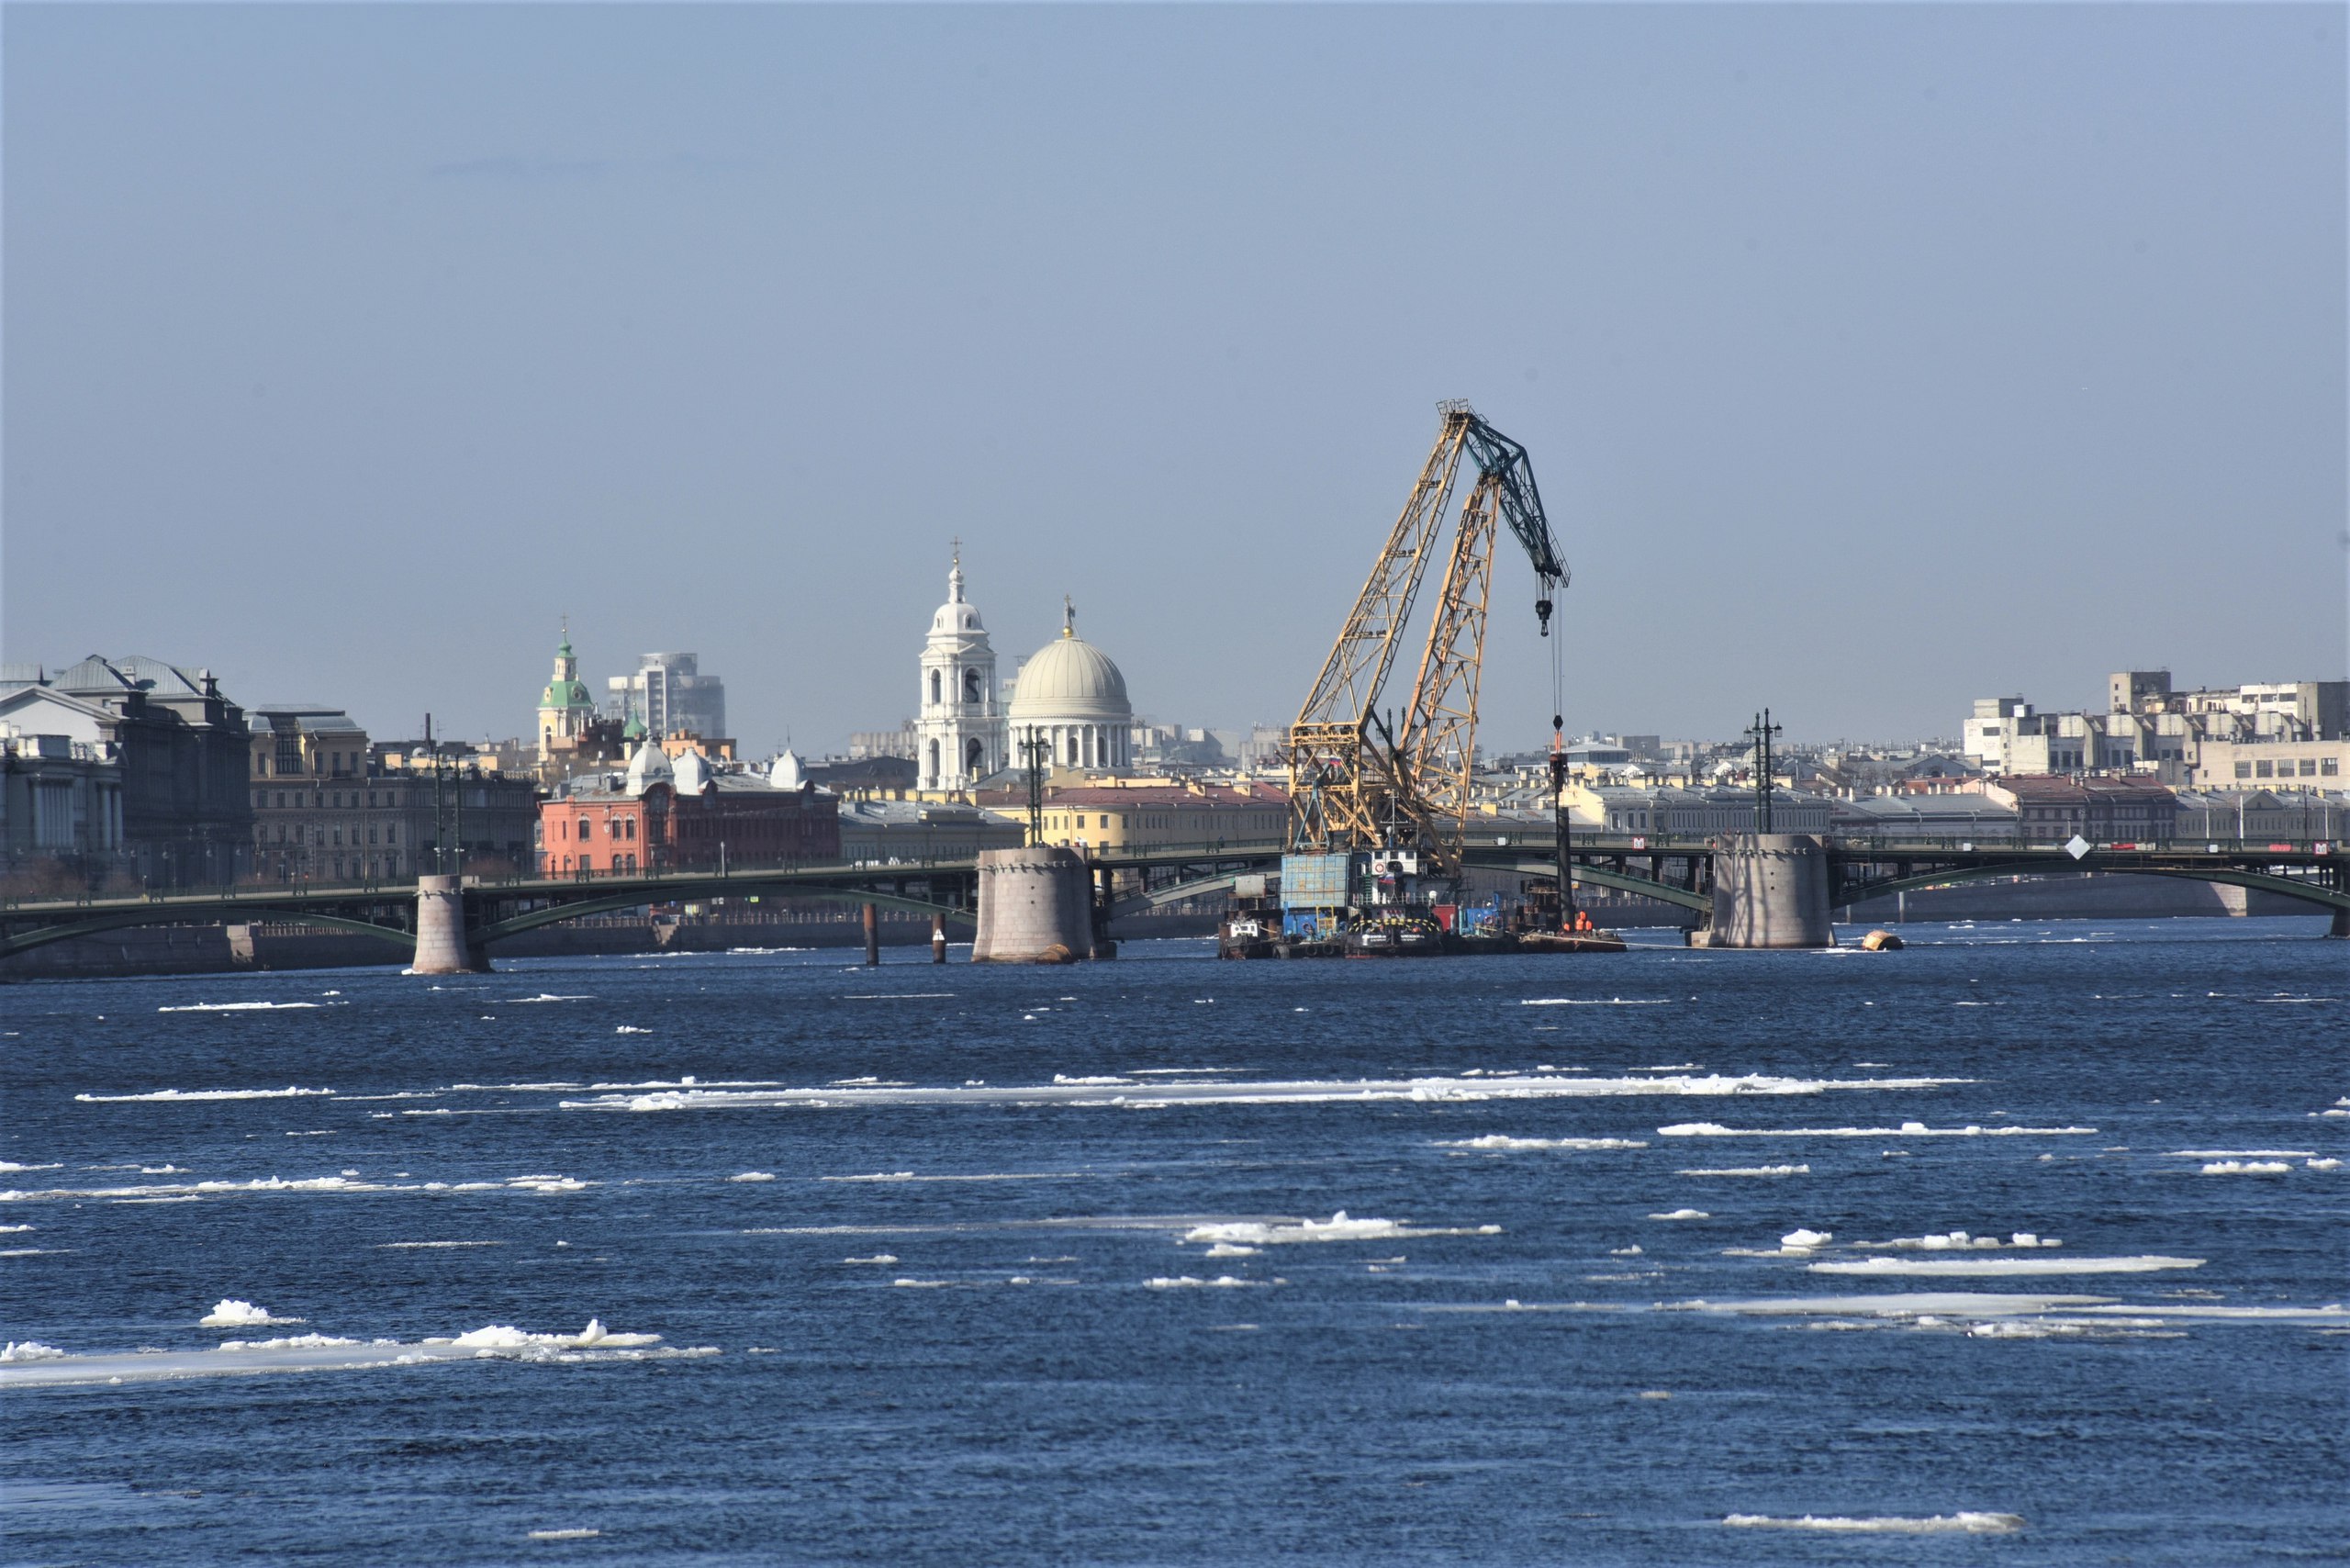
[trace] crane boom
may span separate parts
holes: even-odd
[[[1457,401],[1439,404],[1442,420],[1436,443],[1288,737],[1290,771],[1290,847],[1298,852],[1348,850],[1411,842],[1445,871],[1458,871],[1463,819],[1467,812],[1496,521],[1506,521],[1534,566],[1538,582],[1537,614],[1547,637],[1557,588],[1568,579],[1524,448]],[[1463,454],[1478,475],[1459,518],[1439,596],[1400,730],[1381,720],[1377,706],[1435,549]]]

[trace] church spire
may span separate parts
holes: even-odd
[[[958,535],[953,542],[953,550],[949,578],[949,603],[960,603],[964,601],[964,577],[960,564],[959,539]]]

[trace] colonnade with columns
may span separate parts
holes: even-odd
[[[1013,767],[1024,766],[1028,759],[1021,743],[1032,737],[1046,744],[1047,759],[1055,767],[1111,769],[1131,767],[1131,738],[1128,727],[1116,724],[1054,723],[1023,726],[1013,742],[1013,754],[1006,760]]]

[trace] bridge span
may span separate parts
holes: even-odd
[[[2333,843],[2111,844],[2074,851],[2062,845],[1831,837],[1825,841],[1831,907],[1958,881],[2086,873],[2151,875],[2265,890],[2331,913],[2331,935],[2350,936],[2350,861]],[[508,936],[570,919],[648,906],[767,897],[825,899],[968,922],[976,919],[977,861],[954,859],[581,876],[465,879],[459,894],[465,943],[483,952]],[[418,935],[419,887],[413,883],[243,885],[217,890],[0,903],[0,959],[50,943],[136,926],[268,921],[356,931],[413,950]],[[1277,870],[1283,846],[1272,842],[1219,841],[1095,854],[1087,857],[1105,914],[1125,913],[1228,890],[1237,876]],[[1576,881],[1651,898],[1711,917],[1718,839],[1593,834],[1570,841]],[[1555,844],[1546,824],[1470,834],[1463,857],[1470,868],[1543,879],[1555,874]]]

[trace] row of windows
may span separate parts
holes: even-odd
[[[400,856],[393,854],[377,857],[336,857],[321,865],[319,873],[335,880],[350,879],[397,879],[400,874]],[[302,868],[306,874],[314,874],[299,866],[295,857],[280,853],[274,857],[261,857],[254,869],[263,875],[289,873]]]
[[[274,828],[265,823],[256,829],[256,844],[299,845],[305,843],[305,828],[298,823],[290,828],[281,823]],[[346,826],[337,824],[330,827],[316,826],[308,829],[308,842],[314,846],[342,846],[345,842]],[[397,844],[397,823],[365,827],[365,844]],[[360,825],[352,823],[348,828],[349,843],[355,846],[362,842]]]
[[[2236,761],[2233,766],[2233,776],[2237,779],[2302,777],[2338,777],[2340,770],[2339,759],[2334,757],[2298,759],[2298,771],[2295,759],[2246,761]]]
[[[576,819],[576,831],[572,826],[570,819],[556,817],[558,836],[568,837],[575,834],[577,839],[585,841],[592,837],[593,817],[581,816]],[[610,821],[608,836],[618,840],[633,841],[638,834],[634,816],[623,816]]]
[[[360,809],[362,802],[362,791],[310,791],[308,803],[311,809],[326,809],[330,801],[333,809]],[[257,809],[269,809],[274,804],[276,809],[288,809],[288,791],[255,790],[254,804]],[[402,802],[397,790],[364,790],[364,806],[371,809],[378,806],[380,794],[382,806],[397,808]],[[301,809],[305,803],[303,791],[292,791],[291,808]]]
[[[362,752],[319,752],[314,756],[312,771],[321,775],[361,772]],[[303,773],[298,741],[281,739],[277,744],[274,759],[274,772],[281,777]],[[269,776],[273,770],[271,756],[257,753],[253,762],[256,776]]]

